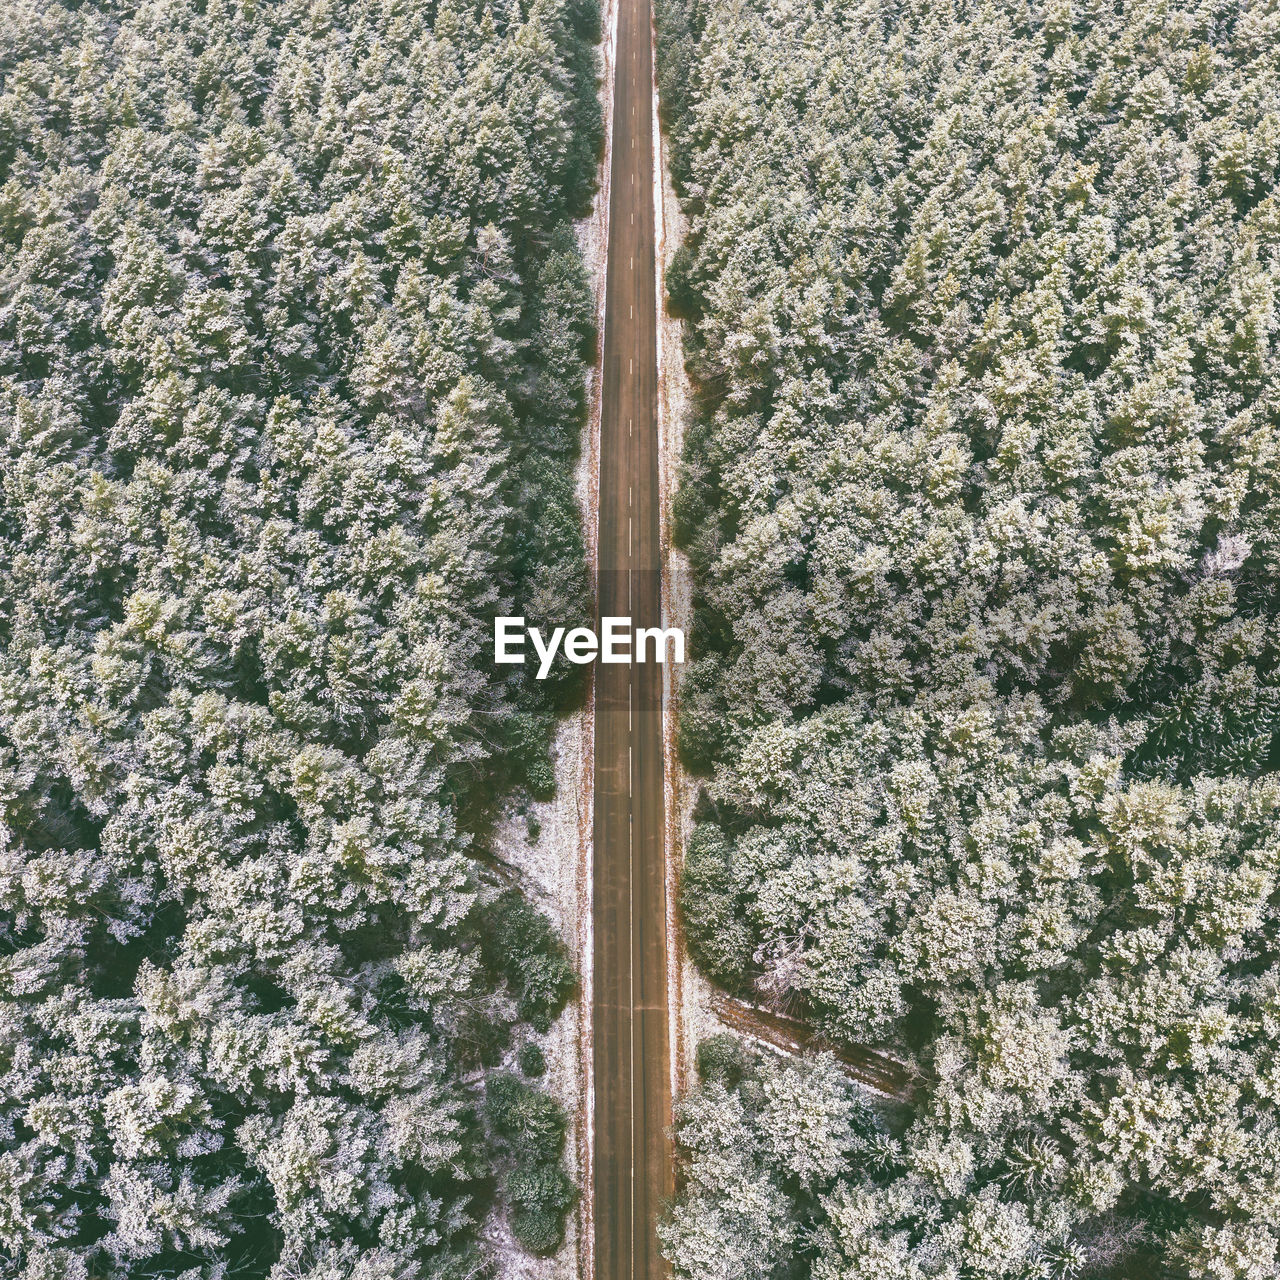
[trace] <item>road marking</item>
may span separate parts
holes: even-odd
[[[630,1203],[629,1207],[630,1249],[629,1269],[631,1280],[635,1280],[636,1248],[636,1170],[635,1137],[636,1133],[635,1064],[635,984],[634,943],[635,937],[634,914],[634,853],[631,766],[631,748],[629,744],[628,883],[628,932],[629,942],[628,965],[629,989],[629,1105]]]
[[[616,1082],[627,1089],[629,1111],[629,1204],[625,1211],[629,1221],[617,1224],[620,1238],[625,1229],[628,1267],[625,1280],[648,1280],[641,1270],[641,1244],[647,1239],[648,1223],[640,1215],[639,1165],[649,1171],[648,1151],[639,1149],[639,1124],[647,1119],[646,1100],[638,1098],[638,1069],[644,1067],[646,1047],[637,1038],[637,1009],[641,1010],[639,1030],[645,1030],[643,1021],[645,1011],[663,1012],[658,1005],[637,1003],[637,990],[645,990],[644,957],[636,952],[640,926],[648,926],[636,916],[639,909],[635,891],[635,862],[634,862],[634,682],[632,672],[628,676],[628,1079],[626,1082]],[[638,49],[641,41],[652,41],[641,10],[638,24],[634,9],[620,15],[621,32],[615,28],[615,62],[611,69],[615,95],[622,96],[622,83],[616,67],[616,54],[631,43],[633,68],[628,100],[632,122],[631,149],[637,149],[638,99],[647,95],[651,90],[655,65],[650,43],[645,43],[647,71],[646,95],[639,94]],[[628,609],[633,605],[633,484],[628,491]],[[630,186],[652,191],[654,173],[640,175],[646,180],[637,183],[638,163],[630,173]],[[650,279],[654,272],[654,264],[647,260],[641,262]],[[628,418],[628,437],[634,437],[634,418]],[[629,374],[634,379],[634,358],[629,358]],[[629,222],[635,228],[635,206],[631,208]],[[606,299],[606,322],[613,310]],[[634,304],[629,306],[629,317],[634,322]],[[634,254],[629,269],[634,274]]]

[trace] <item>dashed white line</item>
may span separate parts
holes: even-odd
[[[631,763],[631,748],[629,744],[628,876],[629,990],[629,1078],[630,1174],[630,1259],[629,1272],[631,1280],[635,1280],[636,1250],[635,1210],[636,1192],[636,1165],[635,1142],[636,1127],[635,1072],[635,1004],[634,991],[635,979],[634,946],[635,931],[634,920],[634,856]]]

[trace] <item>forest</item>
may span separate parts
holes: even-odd
[[[567,1115],[539,1085],[544,1034],[576,985],[569,954],[542,913],[487,872],[479,848],[497,796],[550,793],[549,737],[566,684],[493,669],[487,643],[495,612],[568,621],[585,616],[590,595],[572,476],[593,342],[593,303],[569,223],[589,201],[601,136],[592,0],[463,5],[445,0],[0,0],[0,1177],[0,1272],[17,1280],[467,1280],[493,1271],[478,1230],[496,1212],[529,1251],[554,1251],[576,1193],[562,1162]]]
[[[696,577],[693,659],[681,693],[680,751],[703,789],[681,874],[684,933],[704,974],[748,1001],[811,1022],[838,1056],[783,1063],[716,1039],[700,1050],[700,1081],[676,1113],[684,1189],[663,1231],[676,1276],[694,1280],[1072,1280],[1085,1277],[1268,1280],[1280,1273],[1280,323],[1280,8],[1269,0],[658,0],[659,88],[688,235],[668,275],[669,308],[684,319],[695,397],[674,521]],[[839,1065],[841,1045],[887,1050],[914,1070],[919,1087],[901,1104],[869,1106]]]

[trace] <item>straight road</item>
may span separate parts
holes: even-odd
[[[655,1235],[655,1221],[673,1186],[667,1131],[671,1118],[668,1060],[662,705],[662,667],[651,662],[595,666],[594,985],[594,1135],[593,1186],[596,1280],[654,1280],[666,1273]],[[657,352],[650,0],[619,0],[615,76],[601,417],[597,595],[600,616],[629,616],[637,628],[661,625],[657,411]]]

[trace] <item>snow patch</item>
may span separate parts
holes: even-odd
[[[593,991],[592,880],[594,756],[594,704],[592,692],[584,708],[560,722],[552,747],[556,793],[551,800],[530,805],[526,816],[508,813],[494,832],[494,853],[516,871],[530,897],[550,915],[574,956],[579,974],[579,994],[542,1041],[547,1063],[544,1085],[565,1107],[571,1123],[565,1163],[582,1194],[567,1225],[565,1246],[552,1258],[532,1258],[515,1242],[504,1215],[492,1215],[483,1234],[501,1280],[589,1280],[594,1275],[592,1193],[593,1114],[591,1007]],[[605,147],[590,215],[574,224],[575,237],[592,284],[599,341],[602,349],[605,318],[617,0],[603,0],[599,56]],[[575,491],[585,538],[588,565],[593,581],[597,570],[601,381],[598,361],[586,374],[588,418],[575,475]],[[541,826],[537,840],[528,837],[528,817]]]
[[[671,317],[666,310],[666,272],[689,227],[670,178],[667,142],[660,125],[656,58],[652,91],[655,184],[654,195],[657,270],[655,283],[658,324],[658,401],[660,521],[664,626],[681,626],[688,635],[692,620],[692,584],[688,559],[673,544],[671,532],[672,509],[693,390],[683,362],[683,321]],[[668,990],[672,1095],[677,1098],[692,1080],[697,1043],[703,1038],[725,1029],[712,1008],[712,987],[694,966],[685,947],[676,906],[679,874],[685,844],[692,829],[697,787],[682,771],[675,750],[675,724],[679,708],[679,669],[668,665],[664,670],[664,776],[666,795],[666,890],[668,954]]]
[[[492,853],[508,867],[527,896],[551,918],[580,967],[585,935],[588,956],[590,927],[591,733],[589,708],[564,719],[558,726],[552,749],[556,792],[552,800],[529,804],[526,816],[509,811],[493,830]],[[569,1004],[540,1043],[547,1063],[541,1085],[564,1106],[571,1122],[565,1157],[566,1169],[581,1189],[585,1183],[583,1153],[584,1041],[589,1035],[590,986],[588,974],[581,974],[579,998]],[[577,1280],[581,1276],[584,1226],[581,1205],[567,1223],[565,1245],[549,1258],[532,1258],[514,1241],[504,1214],[491,1215],[483,1234],[503,1280]],[[503,1067],[514,1070],[516,1045],[512,1046]],[[541,825],[536,839],[529,834],[530,822]]]

